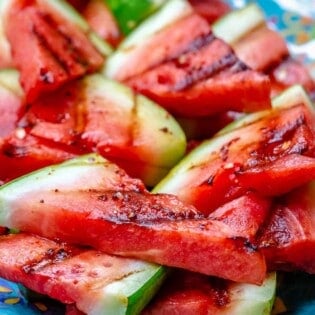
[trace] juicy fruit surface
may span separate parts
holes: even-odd
[[[125,39],[114,54],[108,60],[105,73],[109,76],[126,83],[138,91],[156,101],[175,115],[192,117],[207,116],[228,110],[252,111],[266,108],[270,106],[269,98],[270,88],[269,79],[260,73],[251,70],[242,62],[238,58],[230,47],[213,34],[207,21],[194,12],[187,6],[171,20],[167,20],[158,30],[154,26],[157,18],[164,15],[160,12],[171,12],[174,6],[184,6],[185,1],[169,1],[162,10],[138,27],[135,33]],[[185,29],[192,29],[188,34]]]
[[[149,186],[156,184],[183,155],[186,147],[186,140],[183,132],[176,121],[163,109],[145,97],[135,94],[131,89],[98,74],[94,74],[64,86],[56,92],[48,94],[39,98],[28,107],[23,116],[19,121],[26,135],[19,141],[13,136],[9,137],[3,149],[3,158],[12,163],[17,163],[28,157],[34,161],[32,167],[28,171],[47,165],[62,161],[63,156],[67,157],[96,151],[120,165],[130,174],[143,180]],[[36,148],[32,142],[42,146],[42,155],[36,153]],[[13,153],[23,150],[22,158]],[[5,174],[1,174],[4,181],[9,177]],[[154,121],[148,120],[147,117],[153,115]],[[57,151],[65,150],[63,154]],[[39,156],[43,157],[41,162]]]
[[[51,238],[58,238],[72,243],[89,245],[109,253],[134,257],[170,266],[179,267],[242,282],[261,283],[265,275],[265,263],[262,256],[251,243],[252,238],[256,231],[259,221],[263,219],[269,208],[269,203],[262,199],[248,196],[227,206],[211,219],[197,212],[194,207],[187,206],[171,195],[151,194],[145,190],[138,180],[131,179],[115,166],[99,157],[87,157],[73,160],[52,168],[47,168],[7,184],[0,188],[1,218],[0,224]],[[243,217],[244,221],[257,221],[251,228],[241,227],[233,216],[239,204],[249,209]],[[254,215],[257,211],[265,214],[261,218]],[[67,178],[66,182],[57,184],[63,176]],[[220,256],[220,261],[214,258]],[[243,199],[249,198],[247,202]]]
[[[111,309],[119,299],[124,300],[123,308],[128,308],[128,293],[116,292],[112,287],[117,280],[131,282],[131,286],[135,291],[140,289],[151,276],[158,271],[158,266],[127,258],[123,259],[90,249],[79,248],[31,235],[25,234],[13,234],[0,237],[1,268],[0,275],[23,284],[39,293],[46,294],[64,303],[75,303],[79,309],[88,314],[99,314],[102,308]],[[113,308],[114,313],[125,310]]]
[[[315,185],[313,180],[312,182],[293,191],[289,194],[276,201],[271,215],[262,231],[258,241],[261,249],[266,257],[270,268],[287,270],[296,269],[303,270],[312,274],[315,272],[314,255],[314,237],[315,233],[314,216],[315,206],[314,199]]]
[[[214,209],[228,200],[232,199],[248,190],[256,191],[265,196],[279,195],[309,181],[314,178],[315,165],[314,150],[314,131],[313,114],[306,105],[298,105],[280,110],[272,110],[269,115],[242,127],[223,134],[205,142],[183,160],[157,187],[158,191],[177,194],[179,198],[194,205],[200,210],[207,213]]]
[[[18,1],[14,1],[9,10],[8,16],[6,20],[6,32],[12,48],[13,58],[15,63],[21,72],[21,83],[26,93],[26,97],[29,101],[33,101],[41,94],[46,92],[55,90],[62,85],[89,72],[93,72],[100,68],[104,61],[102,56],[93,45],[85,33],[70,21],[69,21],[48,6],[42,5],[42,1],[34,1],[28,2]]]
[[[260,286],[245,284],[239,284],[190,272],[176,270],[166,281],[162,289],[147,307],[144,311],[144,315],[175,314],[185,314],[190,315],[198,314],[231,315],[250,314],[261,315],[268,314],[271,310],[273,297],[275,292],[276,282],[275,274],[268,274],[263,284]]]

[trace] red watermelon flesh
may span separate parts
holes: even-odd
[[[211,24],[214,22],[219,18],[228,13],[231,9],[227,3],[222,0],[189,0],[190,3],[196,12],[204,18]]]
[[[230,301],[228,282],[221,279],[208,277],[198,274],[185,271],[180,271],[176,270],[166,282],[157,296],[147,307],[144,311],[142,315],[157,315],[178,314],[193,315],[198,314],[202,315],[209,314],[213,315],[218,314],[224,310]]]
[[[0,180],[2,183],[7,182],[30,172],[52,164],[55,164],[82,154],[83,152],[71,146],[67,146],[29,135],[23,128],[17,130],[2,141],[0,148]]]
[[[283,37],[277,32],[268,28],[265,24],[264,26],[258,28],[251,32],[236,43],[233,47],[237,56],[243,61],[250,67],[255,70],[266,72],[283,61],[289,54],[288,48],[286,43]]]
[[[275,202],[272,212],[267,224],[263,227],[258,241],[259,245],[267,260],[270,269],[285,270],[302,270],[311,273],[315,273],[315,209],[314,198],[315,186],[313,181],[309,184],[301,187],[287,195],[282,197]]]
[[[1,265],[0,276],[12,281],[18,282],[39,293],[43,294],[67,304],[74,304],[85,313],[95,314],[95,308],[99,310],[102,304],[106,304],[106,299],[118,298],[111,290],[106,291],[108,285],[120,280],[124,280],[133,274],[142,273],[150,266],[146,263],[126,258],[122,259],[118,257],[108,255],[102,252],[91,249],[81,248],[43,238],[29,234],[12,234],[0,236],[0,261]],[[121,293],[119,297],[128,300],[125,293]]]
[[[64,18],[52,10],[44,10],[38,5],[36,1],[27,2],[23,1],[14,1],[9,11],[6,26],[6,32],[12,48],[13,58],[18,68],[21,72],[20,77],[21,83],[26,93],[27,100],[32,101],[45,92],[55,90],[60,86],[87,73],[95,71],[100,68],[103,63],[103,58],[90,42],[86,34]]]
[[[315,136],[313,115],[305,105],[297,105],[290,108],[271,111],[269,115],[234,131],[218,136],[198,147],[193,151],[191,156],[203,156],[194,161],[189,156],[170,174],[178,173],[176,180],[169,179],[164,188],[161,181],[161,191],[176,194],[183,201],[194,205],[201,211],[206,213],[249,190],[258,192],[263,195],[268,196],[281,195],[315,178],[314,140]],[[210,152],[207,156],[201,152]]]
[[[295,84],[301,84],[309,94],[312,100],[315,101],[315,82],[311,76],[307,67],[298,61],[293,59],[289,57],[272,69],[268,73],[270,77],[272,86],[272,95],[278,94],[287,88]]]
[[[218,220],[202,219],[195,219],[196,213],[183,205],[173,198],[165,196],[153,196],[117,191],[104,193],[96,192],[63,193],[60,189],[56,192],[39,194],[29,197],[28,201],[24,200],[22,205],[19,201],[13,206],[15,210],[10,224],[22,230],[31,232],[51,238],[58,238],[72,243],[90,245],[105,252],[124,256],[133,257],[169,266],[179,267],[240,282],[261,283],[265,275],[265,269],[264,260],[262,256],[242,233],[237,233],[225,223]],[[24,210],[31,207],[32,213]],[[49,222],[49,227],[45,226],[44,221]]]
[[[100,163],[94,165],[89,159],[88,165],[72,162],[67,162],[56,167],[44,169],[1,187],[1,200],[10,214],[5,216],[2,225],[41,235],[53,239],[57,238],[71,243],[88,245],[108,253],[138,258],[165,265],[183,268],[240,282],[261,283],[265,275],[265,263],[263,257],[252,242],[254,231],[269,209],[269,203],[254,196],[247,196],[222,209],[220,213],[212,219],[206,218],[193,207],[185,205],[174,196],[165,194],[151,194],[145,191],[138,180],[129,178],[124,172],[108,162],[104,165]],[[254,209],[244,209],[243,226],[238,226],[240,222],[233,218],[236,208],[247,207]],[[257,212],[261,212],[262,216],[254,216]],[[250,223],[250,216],[255,223]],[[28,191],[22,192],[26,186]],[[248,232],[245,228],[248,223]],[[29,190],[31,183],[33,188]]]
[[[24,104],[21,98],[13,92],[7,88],[0,85],[0,138],[3,138],[7,136],[12,132],[13,132],[16,127],[17,123],[19,119],[23,113],[24,109]]]
[[[156,68],[136,77],[130,79],[126,83],[136,90],[152,99],[172,113],[181,117],[205,117],[231,110],[248,112],[270,108],[270,83],[267,77],[251,70],[245,65],[239,62],[228,65],[227,70],[224,65],[226,56],[216,62],[223,67],[212,76],[190,83],[190,78],[187,72],[184,81],[184,88],[177,88],[176,83],[181,82],[180,77],[176,76],[174,85],[168,83],[169,73],[176,73],[177,64],[171,62]],[[195,69],[198,78],[198,72],[201,69]],[[231,60],[235,60],[232,54]],[[216,68],[213,64],[211,67]],[[195,77],[193,72],[192,77]]]

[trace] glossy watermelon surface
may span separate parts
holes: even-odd
[[[165,194],[150,194],[139,181],[129,177],[115,165],[97,156],[92,155],[68,161],[62,164],[44,169],[11,182],[1,187],[1,225],[45,236],[53,239],[58,238],[71,243],[88,245],[108,253],[138,258],[170,266],[183,268],[240,282],[261,283],[265,276],[266,269],[264,259],[252,242],[258,227],[268,213],[269,204],[267,200],[254,196],[244,197],[218,210],[212,218],[208,218],[191,206],[185,205],[174,196]],[[241,226],[234,215],[239,205],[245,208]],[[61,178],[67,178],[66,182],[61,182]],[[214,258],[220,256],[220,261]],[[260,215],[256,216],[257,211]]]
[[[39,293],[47,295],[67,304],[74,304],[85,313],[92,314],[99,314],[105,309],[110,312],[116,311],[124,312],[124,306],[120,309],[114,304],[119,304],[119,300],[123,300],[127,306],[131,294],[122,290],[117,293],[115,289],[116,282],[123,280],[137,291],[143,285],[143,292],[139,293],[147,296],[146,278],[160,270],[157,266],[140,261],[112,256],[94,250],[70,246],[33,235],[21,234],[2,235],[0,241],[1,263],[1,276],[13,281],[16,281]],[[139,312],[137,305],[133,311],[131,306],[129,312]],[[40,314],[34,308],[34,314]],[[163,270],[160,277],[163,278]]]
[[[208,213],[220,205],[248,190],[255,191],[266,196],[280,195],[313,179],[315,174],[314,141],[315,130],[313,112],[307,105],[297,104],[288,108],[271,110],[266,115],[240,128],[226,132],[203,143],[188,155],[156,188],[160,191],[177,194],[180,199],[196,206],[199,210]]]
[[[7,36],[12,48],[12,53],[14,62],[21,71],[21,83],[26,93],[26,98],[30,101],[32,101],[42,94],[48,91],[53,91],[62,85],[87,73],[95,71],[101,67],[104,61],[103,57],[100,53],[93,45],[86,34],[70,21],[60,14],[51,6],[43,1],[14,1],[8,10],[8,15],[6,19],[5,28]]]

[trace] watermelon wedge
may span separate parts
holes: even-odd
[[[269,268],[280,270],[302,270],[312,274],[315,273],[315,257],[314,253],[315,239],[315,182],[313,181],[295,190],[275,201],[271,215],[267,222],[260,231],[259,245],[267,259]]]
[[[27,100],[32,101],[42,94],[48,91],[53,91],[62,85],[86,74],[97,70],[102,66],[104,59],[100,51],[95,48],[94,43],[90,40],[89,31],[79,27],[77,21],[80,17],[76,19],[70,18],[78,14],[75,10],[61,0],[47,1],[35,1],[14,0],[8,9],[5,24],[6,34],[11,45],[14,62],[21,72],[20,77],[21,83],[25,91]]]
[[[18,282],[39,293],[47,295],[64,303],[75,303],[78,309],[89,315],[110,314],[139,314],[158,289],[166,275],[166,269],[160,266],[132,259],[115,257],[92,249],[84,249],[53,241],[30,234],[12,234],[0,236],[0,256],[1,268],[0,275],[12,281]]]
[[[201,211],[207,213],[228,201],[248,191],[254,191],[266,196],[281,195],[315,178],[315,163],[314,146],[315,142],[314,109],[302,88],[297,87],[287,92],[291,97],[283,95],[274,101],[275,108],[269,111],[258,112],[247,117],[242,118],[224,129],[221,133],[210,140],[205,141],[188,155],[155,187],[154,191],[176,194],[181,200],[195,206]]]
[[[214,23],[212,27],[215,35],[224,40],[233,47],[238,57],[249,65],[253,69],[260,70],[269,75],[271,82],[272,96],[278,95],[287,88],[293,85],[298,84],[302,85],[310,95],[313,100],[315,96],[315,83],[311,76],[308,68],[299,61],[292,58],[289,53],[287,45],[283,37],[277,32],[269,28],[262,11],[257,4],[252,3],[241,9],[232,11]]]
[[[229,110],[248,111],[253,111],[270,107],[270,83],[268,77],[252,70],[237,58],[231,47],[221,40],[214,36],[207,21],[193,11],[192,7],[184,0],[173,0],[167,2],[158,12],[148,18],[125,39],[107,61],[105,69],[105,74],[110,77],[124,82],[137,91],[149,97],[177,116],[192,117],[204,117]]]
[[[0,187],[0,225],[15,228],[54,239],[58,238],[71,243],[88,245],[108,253],[137,258],[169,266],[179,267],[240,282],[262,283],[266,272],[264,259],[251,242],[251,232],[246,234],[243,229],[235,229],[235,220],[207,219],[193,207],[181,203],[174,195],[154,195],[146,191],[140,181],[130,178],[116,166],[98,156],[89,155],[62,163],[58,166],[48,167],[16,180]],[[268,211],[270,205],[263,199],[253,205],[263,212]],[[246,203],[251,206],[252,202]]]
[[[185,136],[175,119],[162,108],[143,96],[134,93],[130,88],[119,83],[108,79],[99,74],[87,76],[79,81],[73,82],[52,93],[40,98],[29,107],[21,122],[29,135],[36,138],[41,142],[46,141],[60,147],[64,146],[66,151],[74,152],[73,147],[78,152],[98,152],[107,158],[117,163],[128,172],[131,176],[140,178],[149,186],[154,186],[184,155],[186,144]],[[53,163],[60,161],[56,159]]]
[[[206,276],[185,271],[175,271],[166,281],[157,295],[145,309],[142,315],[178,314],[193,315],[197,314],[226,315],[235,315],[246,314],[265,315],[270,314],[272,308],[276,286],[276,277],[275,273],[269,273],[261,286],[246,284],[240,284],[226,281],[221,279],[208,277]]]

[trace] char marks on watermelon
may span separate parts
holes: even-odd
[[[32,101],[45,92],[55,90],[62,85],[89,72],[93,72],[100,68],[104,61],[103,57],[92,44],[85,33],[72,23],[52,9],[47,5],[42,5],[42,1],[29,1],[15,0],[8,11],[8,16],[6,20],[6,32],[12,48],[13,58],[17,66],[21,72],[20,80],[25,91],[27,100]]]
[[[85,313],[90,314],[97,314],[108,299],[116,299],[115,290],[106,289],[112,284],[120,280],[127,280],[133,274],[140,274],[145,272],[148,267],[153,269],[154,265],[132,259],[115,257],[96,250],[76,247],[63,243],[50,240],[33,235],[21,233],[0,236],[0,261],[1,265],[0,276],[12,281],[18,282],[39,293],[47,295],[64,303],[69,304],[75,303],[77,307]],[[128,297],[121,291],[118,297],[128,303]],[[139,286],[144,279],[139,280]]]
[[[229,200],[233,199],[247,191],[254,191],[266,196],[274,196],[283,194],[315,178],[315,166],[314,149],[315,141],[314,116],[309,107],[303,104],[298,104],[289,108],[274,109],[252,122],[242,127],[223,133],[204,143],[193,151],[170,173],[169,177],[163,180],[157,187],[157,191],[177,194],[180,199],[194,205],[201,211],[208,213]]]
[[[87,162],[66,162],[58,167],[48,168],[21,179],[21,190],[15,189],[16,198],[10,194],[10,201],[7,189],[19,181],[13,182],[1,187],[1,201],[9,213],[1,224],[54,239],[57,238],[71,243],[88,245],[108,253],[137,258],[169,266],[178,267],[224,278],[239,282],[261,283],[265,276],[265,264],[263,256],[257,251],[253,238],[257,228],[264,219],[269,208],[269,202],[264,199],[249,195],[224,206],[218,214],[213,213],[213,218],[208,218],[191,206],[185,205],[174,196],[165,194],[151,194],[139,186],[139,181],[128,177],[124,172],[108,162],[96,163],[87,158]],[[242,225],[235,217],[235,212],[239,207],[243,208]],[[22,192],[31,182],[39,188]],[[55,183],[58,178],[68,178],[65,182],[59,184]]]
[[[238,59],[231,47],[213,35],[209,25],[201,16],[192,12],[152,35],[150,39],[145,38],[136,42],[132,45],[126,40],[107,62],[107,75],[126,83],[137,91],[151,98],[175,115],[189,117],[207,116],[230,110],[253,111],[270,107],[270,83],[268,77],[251,69]],[[140,30],[135,36],[140,35]]]

